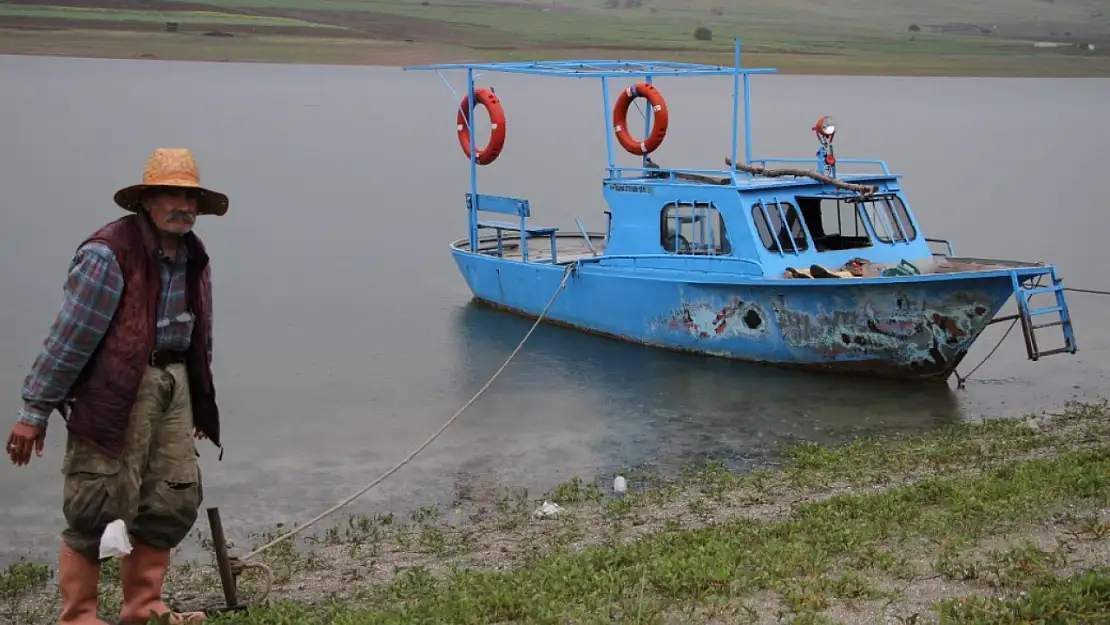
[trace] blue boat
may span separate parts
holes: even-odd
[[[470,163],[470,190],[465,194],[469,234],[450,244],[450,252],[476,301],[553,324],[655,347],[787,367],[904,379],[947,380],[989,323],[1020,322],[1030,360],[1077,349],[1062,280],[1053,264],[956,256],[950,241],[925,236],[895,175],[881,159],[836,159],[833,148],[836,127],[829,116],[815,124],[816,158],[751,158],[750,78],[776,71],[770,68],[742,69],[737,39],[734,67],[658,61],[581,60],[421,65],[404,70],[466,70],[467,89],[456,109],[458,139]],[[606,232],[586,232],[580,221],[571,233],[533,223],[529,199],[478,192],[477,169],[495,161],[505,143],[505,109],[492,88],[475,87],[475,72],[599,79],[605,104],[608,162],[601,191],[609,208]],[[673,169],[653,162],[650,155],[665,138],[670,113],[662,93],[651,82],[654,77],[729,76],[733,81],[732,149],[721,170]],[[475,149],[474,112],[480,103],[491,117],[491,139],[483,149]],[[643,139],[634,138],[627,117],[632,102],[646,98]],[[1058,326],[1063,333],[1061,346],[1042,348],[1036,330]],[[616,167],[614,139],[625,150],[643,158],[640,167]],[[736,160],[741,97],[743,101],[744,161]],[[838,164],[872,168],[872,173],[837,174]],[[1016,315],[997,315],[1011,297],[1016,298]],[[610,110],[610,80],[624,81]]]

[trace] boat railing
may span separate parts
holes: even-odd
[[[770,164],[796,164],[801,163],[818,164],[817,158],[764,158],[762,159],[754,159],[750,162],[766,168]],[[836,163],[838,166],[842,164],[869,165],[876,165],[880,167],[884,175],[890,175],[891,172],[885,161],[878,159],[842,158],[837,158]]]
[[[588,263],[599,264],[612,260],[631,261],[632,266],[639,260],[697,261],[707,261],[745,264],[754,267],[759,275],[763,276],[763,266],[761,262],[754,260],[722,255],[691,255],[661,254],[604,254],[597,256],[580,258],[570,262],[584,264]]]
[[[741,180],[751,179],[752,175],[735,169],[702,169],[668,168],[647,165],[643,166],[615,166],[609,169],[609,181],[653,179],[670,182],[683,181],[707,184],[730,184],[735,185]],[[816,164],[815,159],[793,158],[769,158],[753,160],[752,164],[765,168],[770,164]],[[848,158],[836,160],[838,164],[878,166],[884,175],[891,175],[890,170],[885,161],[874,159],[864,159]]]
[[[645,178],[670,181],[681,180],[720,184],[728,182],[736,185],[738,172],[720,169],[688,169],[641,166],[637,167],[630,166],[626,167],[613,167],[610,171],[610,180],[646,179]]]
[[[946,256],[950,257],[954,256],[954,248],[952,243],[950,240],[941,238],[926,237],[925,240],[928,243],[933,243],[944,244],[947,249],[947,254],[931,251],[934,256]]]

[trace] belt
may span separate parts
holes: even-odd
[[[158,368],[164,368],[169,365],[178,363],[182,363],[186,361],[187,352],[178,350],[155,350],[151,352],[149,362],[150,366]]]

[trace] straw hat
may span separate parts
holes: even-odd
[[[140,200],[143,190],[149,187],[166,186],[196,188],[202,192],[198,200],[198,213],[219,216],[226,214],[229,204],[228,197],[224,194],[200,186],[199,169],[191,151],[187,149],[169,148],[157,148],[148,160],[143,173],[142,183],[126,187],[115,193],[114,200],[120,207],[133,212],[141,211]]]

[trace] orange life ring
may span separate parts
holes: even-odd
[[[499,155],[504,145],[506,137],[506,116],[498,98],[489,88],[474,89],[475,107],[480,104],[485,107],[489,115],[491,124],[491,136],[485,148],[478,150],[476,159],[478,164],[487,165],[493,162]],[[460,145],[466,157],[471,158],[471,153],[469,119],[469,98],[464,95],[459,106],[457,116],[457,129]]]
[[[613,127],[618,141],[625,150],[632,154],[641,155],[650,153],[658,149],[666,135],[669,117],[669,113],[664,99],[659,90],[649,83],[641,82],[630,86],[623,90],[615,104],[613,114]],[[633,138],[627,128],[627,112],[633,100],[639,97],[644,97],[650,104],[653,112],[651,129],[644,141],[638,141]]]

